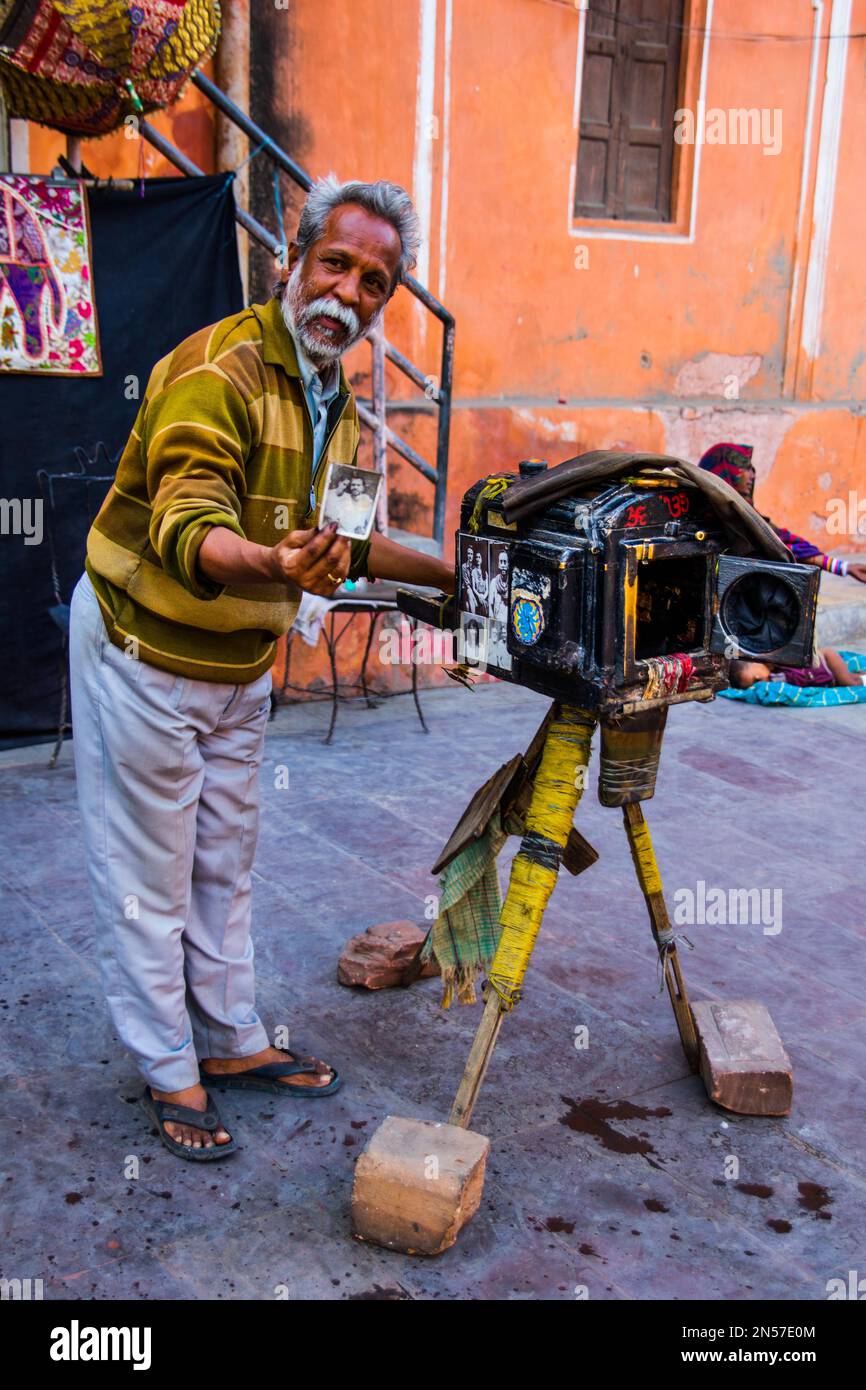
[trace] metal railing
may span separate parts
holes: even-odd
[[[363,401],[356,401],[359,417],[373,432],[374,463],[378,471],[385,473],[388,447],[412,465],[434,488],[432,537],[441,549],[444,535],[453,375],[455,320],[446,308],[410,274],[403,282],[407,290],[442,323],[443,332],[439,379],[426,376],[380,332],[370,336],[372,355],[372,410]],[[418,387],[438,409],[436,458],[434,467],[388,425],[384,364],[386,358]],[[204,74],[197,70],[192,75],[192,83],[282,171],[307,192],[314,181],[285,151]],[[139,119],[140,134],[169,161],[188,176],[199,176],[204,172],[145,119]],[[236,221],[277,258],[285,254],[286,246],[244,208],[235,205]],[[387,523],[387,514],[380,514],[380,524]],[[382,488],[385,505],[388,488]]]

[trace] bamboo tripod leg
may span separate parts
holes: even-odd
[[[477,1098],[498,1037],[504,1013],[499,996],[491,988],[449,1116],[448,1124],[468,1128]]]
[[[582,710],[565,708],[561,713],[559,723],[552,726],[553,733],[546,731],[544,747],[527,816],[527,829],[558,836],[547,842],[549,847],[558,847],[552,879],[555,883],[559,861],[566,845],[575,809],[584,784],[583,773],[588,765],[590,741],[596,720]],[[490,986],[485,1006],[449,1116],[449,1124],[467,1128],[505,1015],[516,1001],[520,980],[528,958],[521,963],[520,979],[514,980],[515,992],[512,1003],[507,1003],[496,989]],[[503,912],[503,935],[490,974],[494,977],[508,931],[508,910],[515,884],[515,865],[522,854],[525,860],[538,854],[532,835],[528,834],[524,839],[515,862]],[[562,825],[550,820],[549,804],[552,787],[568,787],[565,805],[569,827],[563,831]],[[544,908],[542,903],[536,925],[539,927]]]
[[[639,883],[644,894],[653,933],[663,966],[664,976],[686,1058],[692,1070],[697,1072],[699,1065],[699,1051],[693,1016],[690,1006],[675,944],[671,938],[671,925],[648,828],[639,802],[623,805],[623,818]]]

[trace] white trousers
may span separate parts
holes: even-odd
[[[71,605],[70,655],[74,761],[103,982],[115,1028],[149,1084],[160,1091],[178,1091],[199,1082],[198,1058],[249,1056],[270,1044],[255,1008],[253,948],[250,937],[251,869],[258,831],[258,777],[269,710],[270,673],[247,685],[188,680],[129,657],[109,641],[93,587],[85,574],[76,586]]]

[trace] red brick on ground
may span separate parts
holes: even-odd
[[[349,940],[338,963],[338,980],[342,985],[359,986],[372,990],[392,987],[400,984],[403,972],[412,961],[427,932],[408,919],[375,924]],[[439,974],[438,968],[432,960],[423,967],[420,979]]]
[[[710,1099],[725,1108],[746,1115],[785,1115],[790,1112],[792,1096],[792,1066],[767,1008],[758,1001],[697,1001],[692,1008],[699,1040],[701,1073]]]
[[[409,1254],[436,1255],[453,1245],[463,1226],[474,1216],[480,1204],[490,1140],[483,1135],[448,1124],[388,1116],[373,1135],[356,1165],[352,1201],[353,1234],[362,1239]]]

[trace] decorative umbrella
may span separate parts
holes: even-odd
[[[219,33],[220,15],[218,0],[43,0],[0,0],[0,86],[10,115],[40,123],[72,135],[101,136],[121,126],[128,115],[158,110],[174,101],[194,68],[215,49]]]

